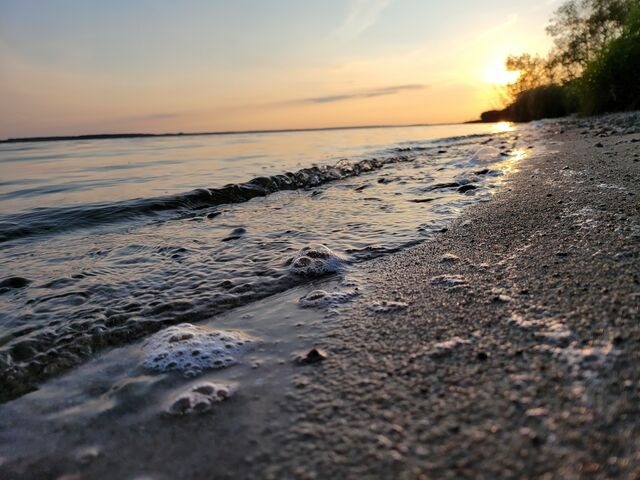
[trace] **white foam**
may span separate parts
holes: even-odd
[[[227,399],[233,394],[235,387],[231,385],[221,385],[208,382],[203,382],[191,387],[174,398],[165,412],[172,415],[184,415],[205,413],[211,410],[215,404]]]
[[[472,160],[484,162],[488,162],[493,161],[500,158],[502,154],[500,150],[494,147],[486,146],[481,148],[472,156]]]
[[[299,298],[298,303],[302,308],[330,308],[349,301],[359,293],[354,290],[350,290],[330,292],[323,290],[315,290]]]
[[[537,346],[536,351],[548,352],[556,357],[565,361],[569,366],[573,374],[584,379],[592,380],[605,370],[613,365],[614,360],[618,352],[612,345],[607,344],[588,346],[581,346],[574,343],[565,348],[542,345]]]
[[[443,285],[447,287],[464,287],[469,285],[465,277],[461,275],[441,275],[439,276],[435,276],[431,278],[431,284],[436,285]]]
[[[447,252],[440,257],[440,261],[443,262],[455,262],[457,261],[461,259],[456,255],[452,253],[448,252]]]
[[[462,338],[458,336],[455,336],[447,340],[433,344],[429,351],[429,355],[433,357],[437,357],[446,355],[459,348],[466,345],[470,344],[470,341]]]
[[[143,347],[145,354],[143,366],[149,369],[163,372],[170,371],[180,371],[189,376],[197,375],[203,370],[220,368],[236,364],[239,357],[251,349],[254,343],[253,339],[240,332],[220,331],[185,323],[175,326],[169,327],[151,336],[145,343]]]
[[[527,319],[519,315],[514,313],[509,321],[509,323],[518,327],[524,330],[534,330],[537,337],[542,338],[553,343],[565,343],[573,338],[573,334],[570,329],[568,329],[564,323],[558,319],[553,318],[539,319]]]
[[[370,309],[378,313],[387,313],[402,310],[408,307],[408,305],[406,302],[398,301],[388,301],[384,300],[374,302],[370,305]]]
[[[302,248],[293,259],[291,266],[292,272],[299,275],[312,276],[319,276],[340,271],[344,266],[344,261],[341,257],[324,245],[320,244],[315,244]]]

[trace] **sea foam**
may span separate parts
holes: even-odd
[[[306,276],[319,276],[340,271],[344,268],[344,259],[324,245],[320,244],[314,244],[303,248],[296,254],[291,264],[291,269],[293,273]]]
[[[193,386],[187,390],[181,393],[173,399],[166,412],[171,415],[184,415],[205,413],[211,410],[215,404],[225,400],[230,397],[235,389],[234,385],[221,385],[208,382],[204,382]]]
[[[221,368],[235,364],[242,355],[252,348],[255,340],[240,332],[220,331],[185,323],[169,327],[151,336],[143,346],[145,354],[143,366],[149,369],[163,372],[172,371],[181,371],[187,376],[195,376],[203,370]]]

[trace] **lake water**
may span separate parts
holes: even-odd
[[[483,124],[360,129],[4,144],[0,145],[0,367],[1,401],[17,396],[62,371],[112,347],[129,344],[167,326],[185,322],[196,322],[304,284],[310,277],[291,265],[301,248],[321,243],[336,253],[335,261],[341,269],[413,245],[441,230],[467,205],[489,199],[508,170],[529,151],[521,132],[508,125]]]

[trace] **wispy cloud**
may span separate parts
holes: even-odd
[[[349,7],[347,15],[343,23],[338,27],[334,33],[335,36],[348,39],[353,39],[375,24],[379,16],[382,12],[391,2],[391,0],[350,0]]]
[[[369,98],[396,94],[401,92],[413,90],[419,90],[427,88],[425,85],[413,84],[404,85],[390,86],[353,92],[347,93],[312,97],[288,101],[283,103],[292,104],[323,104],[343,101],[357,99]]]

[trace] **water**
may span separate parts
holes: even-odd
[[[128,344],[168,325],[198,321],[303,284],[309,280],[293,271],[290,264],[298,251],[309,244],[325,244],[343,259],[345,267],[419,243],[441,229],[467,205],[489,199],[507,171],[527,153],[521,133],[503,125],[456,125],[448,126],[387,128],[281,133],[8,144],[0,145],[0,164],[3,171],[0,192],[0,400],[12,398],[65,369],[82,362],[109,347]]]

